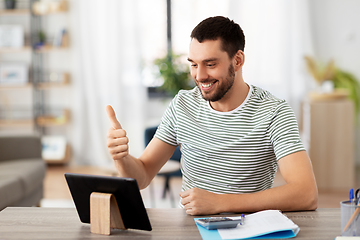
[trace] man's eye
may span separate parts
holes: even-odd
[[[216,65],[214,64],[207,64],[208,67],[212,67]]]
[[[191,67],[197,67],[197,65],[195,64],[191,64]]]

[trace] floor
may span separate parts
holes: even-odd
[[[41,202],[41,207],[74,207],[64,176],[64,173],[67,172],[110,176],[115,174],[114,169],[106,169],[84,166],[66,166],[58,165],[60,166],[53,165],[55,166],[48,166],[48,168],[44,183],[44,198]],[[172,178],[170,181],[170,185],[173,198],[172,202],[168,194],[165,199],[162,198],[163,190],[164,178],[157,175],[150,186],[143,190],[141,192],[145,207],[165,208],[178,207],[179,198],[178,194],[181,189],[181,178],[179,177]],[[339,208],[340,201],[347,199],[349,193],[345,190],[343,191],[319,191],[319,197],[318,208]],[[274,186],[282,185],[284,182],[280,175],[277,175],[275,179]]]

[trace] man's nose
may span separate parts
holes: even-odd
[[[196,80],[199,81],[206,80],[208,77],[208,75],[205,67],[203,67],[199,66],[197,69],[196,76]]]

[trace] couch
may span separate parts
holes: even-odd
[[[6,207],[11,206],[38,206],[43,196],[43,183],[46,171],[46,165],[41,156],[41,139],[37,136],[12,136],[10,137],[0,137],[0,211]]]

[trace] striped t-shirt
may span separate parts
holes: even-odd
[[[271,188],[277,168],[277,161],[288,154],[304,150],[299,134],[296,118],[292,110],[285,100],[278,99],[267,91],[255,86],[250,86],[249,92],[244,102],[237,108],[229,112],[219,112],[211,108],[210,103],[202,98],[201,93],[197,87],[189,91],[181,90],[171,102],[163,116],[155,137],[171,145],[179,145],[182,154],[181,167],[183,176],[182,185],[182,191],[193,188],[201,188],[216,193],[251,193]]]

